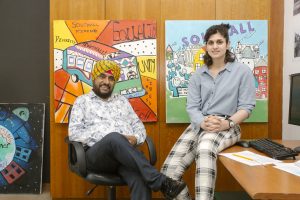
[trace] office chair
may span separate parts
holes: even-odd
[[[118,174],[100,173],[95,173],[87,170],[86,165],[85,151],[82,144],[79,142],[71,141],[66,136],[65,141],[68,145],[68,162],[70,170],[79,176],[83,178],[89,182],[96,185],[87,192],[86,191],[86,195],[90,195],[96,187],[100,185],[104,186],[108,186],[108,200],[116,200],[116,186],[122,186],[126,184]],[[151,138],[147,136],[146,139],[146,143],[148,148],[149,156],[149,160],[151,165],[155,165],[157,159],[155,147],[153,142]]]

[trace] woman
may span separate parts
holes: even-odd
[[[192,163],[195,159],[196,164],[195,183],[195,200],[213,200],[216,176],[216,162],[218,153],[224,149],[236,143],[240,138],[240,128],[238,124],[248,118],[255,105],[255,86],[254,77],[249,67],[243,64],[236,62],[234,54],[228,50],[230,45],[228,31],[231,25],[227,24],[213,25],[207,30],[204,37],[204,41],[206,45],[206,54],[204,57],[204,66],[196,71],[191,78],[189,83],[187,101],[187,111],[189,115],[191,123],[183,133],[173,147],[162,167],[161,171],[168,176],[178,180],[182,179],[183,173]],[[191,199],[187,187],[177,196],[177,199]]]

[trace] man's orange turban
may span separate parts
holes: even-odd
[[[93,80],[102,73],[108,73],[113,75],[116,82],[119,80],[120,76],[120,67],[116,62],[108,60],[101,60],[97,62],[96,63],[92,71],[92,80]]]

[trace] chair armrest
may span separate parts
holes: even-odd
[[[157,161],[156,150],[152,139],[148,136],[147,135],[145,142],[146,140],[146,142],[148,149],[149,154],[150,162],[151,165],[155,165],[156,161]]]
[[[84,150],[83,146],[80,142],[72,141],[69,140],[69,137],[67,137],[66,136],[65,141],[68,145],[68,161],[69,167],[71,170],[72,171],[83,177],[85,177],[87,173],[86,164],[85,150]]]

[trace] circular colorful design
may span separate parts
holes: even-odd
[[[15,152],[16,149],[15,142],[13,135],[10,131],[3,126],[0,125],[0,146],[1,150],[0,159],[0,171],[4,169],[13,159]]]

